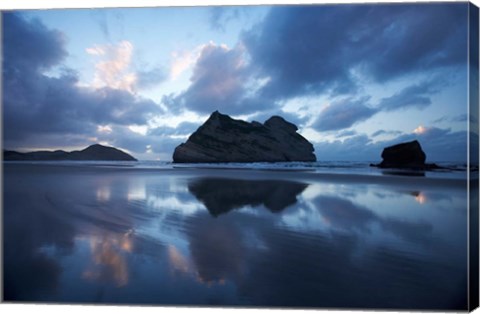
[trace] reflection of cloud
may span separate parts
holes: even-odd
[[[167,250],[170,263],[174,270],[179,271],[185,273],[189,273],[191,270],[188,260],[175,246],[171,245],[169,245]]]
[[[135,200],[145,200],[146,198],[146,188],[144,184],[139,184],[130,186],[129,187],[127,195],[127,199],[130,201]]]
[[[187,215],[191,215],[197,212],[197,211],[204,210],[203,206],[197,202],[192,202],[180,200],[176,195],[172,195],[164,198],[153,195],[148,195],[147,202],[148,206],[158,210],[176,210],[182,213]]]
[[[192,224],[192,228],[188,232],[191,256],[197,271],[197,279],[201,282],[209,284],[216,283],[222,284],[226,279],[235,277],[241,273],[245,263],[245,258],[246,250],[243,244],[241,235],[238,228],[233,224],[226,222],[219,224],[217,220],[213,220],[209,217],[204,216],[202,217],[196,217]]]
[[[101,185],[97,188],[96,192],[96,196],[98,201],[107,201],[109,200],[111,195],[110,186],[106,185]]]
[[[124,234],[106,234],[101,237],[93,237],[90,239],[90,243],[92,258],[92,263],[88,269],[83,272],[84,278],[92,280],[101,280],[114,281],[118,287],[125,286],[128,282],[128,272],[127,263],[123,252],[130,253],[133,248],[133,243],[131,237],[131,231]]]
[[[36,194],[35,191],[42,191],[45,180],[36,181],[42,186],[31,184],[30,180],[13,180],[6,171],[4,179],[6,183],[3,192],[3,242],[3,297],[5,301],[26,301],[30,302],[43,300],[44,296],[57,291],[59,283],[63,270],[55,255],[50,255],[48,251],[57,253],[68,254],[74,249],[73,238],[75,234],[75,228],[71,223],[64,220],[61,211],[52,207],[49,197],[42,194]],[[42,248],[49,248],[43,251]]]
[[[376,219],[375,214],[370,210],[364,207],[359,206],[348,200],[329,196],[321,196],[316,199],[317,207],[328,224],[335,228],[347,230],[355,230],[368,231],[368,225]]]
[[[325,196],[320,196],[314,201],[322,216],[327,220],[330,228],[346,231],[352,231],[357,230],[363,232],[370,232],[372,224],[377,224],[386,231],[390,232],[398,236],[399,238],[417,243],[426,243],[434,229],[430,223],[421,221],[415,222],[411,222],[395,218],[381,217],[371,210],[365,207],[360,206],[348,200],[335,197]]]
[[[368,208],[340,197],[324,196],[320,204],[318,196],[303,203],[303,193],[299,203],[278,215],[249,215],[242,211],[223,215],[218,219],[212,219],[204,214],[192,216],[186,221],[191,260],[191,264],[198,273],[197,279],[207,285],[227,283],[233,285],[241,299],[260,306],[302,306],[355,308],[360,307],[407,308],[422,306],[430,307],[457,308],[462,297],[457,281],[462,279],[462,274],[455,269],[455,261],[443,254],[445,241],[435,241],[434,246],[423,244],[432,243],[432,225],[423,222],[381,217]],[[310,219],[309,212],[304,211],[307,202],[313,205],[311,209],[321,216],[331,219],[331,226],[318,232],[314,230],[298,228],[293,230],[277,223],[285,215],[306,214],[305,221]],[[376,226],[374,235],[386,236],[386,242],[382,237],[379,242],[366,240],[363,233],[371,226]],[[409,241],[407,245],[391,245],[389,233]],[[258,239],[266,249],[261,249],[250,243]],[[438,294],[447,298],[435,301]],[[422,254],[413,254],[419,247]],[[458,292],[458,299],[450,296]],[[437,288],[440,281],[442,289]],[[436,263],[438,257],[442,262]]]
[[[424,204],[427,200],[427,199],[426,195],[422,192],[413,192],[412,195],[414,196],[416,201],[420,204]]]
[[[210,213],[214,216],[245,206],[256,206],[263,205],[273,212],[278,212],[297,202],[297,195],[303,192],[307,186],[307,184],[288,181],[260,180],[239,180],[219,178],[206,178],[190,182],[188,187],[190,192],[207,207]]]

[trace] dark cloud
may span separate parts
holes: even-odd
[[[90,13],[93,19],[98,26],[101,32],[104,36],[105,40],[109,41],[111,40],[110,31],[107,20],[107,12],[108,11],[99,9],[101,10],[96,9],[98,10],[90,10]]]
[[[28,145],[48,147],[54,147],[71,143],[78,143],[82,135],[85,143],[89,142],[88,137],[94,136],[98,125],[112,124],[116,125],[145,124],[150,117],[163,111],[154,101],[140,97],[123,90],[107,88],[97,89],[79,87],[77,73],[69,69],[65,69],[56,77],[47,76],[42,72],[56,66],[60,66],[65,54],[63,34],[47,29],[42,23],[36,20],[26,21],[21,15],[14,13],[6,13],[3,20],[4,37],[3,42],[5,58],[3,64],[3,115],[4,145],[10,148],[16,148]]]
[[[468,115],[466,114],[460,114],[462,115],[457,115],[452,117],[448,116],[443,116],[439,118],[432,121],[433,123],[452,122],[467,122],[468,120]]]
[[[413,107],[419,109],[424,109],[432,103],[430,96],[439,92],[444,84],[445,83],[441,81],[435,80],[408,86],[404,88],[390,97],[382,98],[379,103],[379,109],[386,111],[392,111],[400,109]]]
[[[359,134],[356,131],[352,130],[344,130],[346,131],[342,131],[337,134],[337,137],[346,137],[353,136]]]
[[[164,126],[154,128],[149,130],[149,135],[165,136],[169,136],[173,135],[180,136],[185,135],[187,136],[194,132],[200,125],[199,123],[195,123],[186,121],[181,123],[176,127],[172,127]]]
[[[67,55],[64,45],[66,40],[62,33],[54,30],[47,29],[39,20],[35,19],[26,22],[19,14],[7,12],[2,14],[3,46],[3,79],[7,82],[11,79],[18,78],[19,74],[26,75],[30,75],[36,72],[47,69],[61,62]]]
[[[430,5],[418,4],[386,5],[333,5],[273,6],[263,21],[242,35],[240,45],[232,49],[210,43],[205,46],[195,66],[190,85],[182,94],[165,96],[164,103],[175,111],[184,108],[205,114],[218,110],[231,115],[256,113],[260,116],[265,116],[267,111],[279,111],[281,104],[295,97],[324,94],[334,99],[340,95],[349,99],[325,109],[314,125],[317,130],[324,131],[338,130],[349,127],[369,118],[379,111],[391,111],[406,108],[424,108],[432,103],[430,97],[446,86],[447,79],[425,81],[406,87],[389,97],[382,99],[375,107],[357,98],[361,88],[359,77],[370,82],[382,83],[407,76],[414,78],[418,73],[436,77],[466,63],[464,52],[467,46],[466,18],[468,5],[447,3]],[[210,12],[210,22],[214,28],[221,29],[224,22],[234,18],[239,14],[234,7],[213,7]]]
[[[401,131],[389,130],[387,131],[382,129],[377,131],[372,134],[372,137],[377,137],[377,136],[385,134],[390,135],[399,135],[403,133]]]
[[[171,96],[166,98],[167,103],[174,107],[181,108],[185,108],[201,113],[208,114],[216,110],[229,114],[233,114],[253,112],[260,110],[270,103],[261,103],[259,99],[252,98],[248,98],[245,83],[248,77],[242,48],[238,47],[230,49],[222,45],[217,45],[210,43],[202,49],[200,56],[195,65],[191,79],[191,84],[186,91],[173,98]]]
[[[273,8],[261,24],[245,34],[243,39],[252,60],[257,75],[272,78],[262,90],[263,95],[276,99],[285,99],[298,95],[323,93],[343,94],[355,91],[357,81],[352,76],[352,71],[358,71],[377,82],[382,82],[408,74],[413,74],[423,71],[431,71],[448,66],[467,62],[465,52],[467,47],[466,28],[467,4],[448,3],[431,5],[417,4],[387,5],[331,5],[309,6],[278,6]]]
[[[327,131],[338,130],[348,128],[357,123],[365,120],[377,113],[377,110],[367,105],[368,101],[368,98],[364,98],[356,100],[346,98],[332,103],[327,107],[322,110],[317,119],[312,126],[319,131]]]
[[[155,68],[136,72],[137,77],[136,86],[139,89],[148,89],[157,86],[168,78],[168,70],[158,67]]]
[[[462,162],[466,162],[467,150],[467,131],[452,131],[449,129],[443,129],[432,127],[426,129],[423,133],[417,134],[413,133],[401,134],[390,140],[374,142],[365,134],[350,137],[342,141],[338,140],[331,142],[318,142],[314,144],[316,155],[318,160],[377,161],[381,160],[381,153],[384,148],[390,146],[400,143],[414,140],[418,140],[427,156],[427,162],[451,161]],[[387,132],[391,134],[395,133]]]
[[[241,7],[227,6],[214,6],[209,9],[209,20],[210,26],[213,30],[225,32],[227,23],[232,20],[239,18],[242,9]]]
[[[276,115],[282,117],[287,121],[294,124],[299,128],[301,128],[307,121],[309,117],[305,116],[301,117],[294,113],[290,112],[286,112],[278,108],[273,107],[273,109],[269,110],[264,110],[256,114],[249,119],[252,121],[257,121],[263,123],[271,117]]]
[[[401,142],[411,141],[415,139],[419,140],[420,143],[427,156],[427,162],[442,161],[457,161],[466,162],[467,150],[467,131],[455,131],[453,132],[449,129],[442,129],[434,127],[426,128],[424,132],[420,134],[408,134],[402,135],[388,142],[389,146]]]
[[[346,139],[342,141],[338,140],[331,142],[319,142],[314,144],[317,160],[330,161],[334,160],[355,161],[367,160],[368,161],[376,160],[381,153],[379,146],[372,143],[370,138],[364,134],[360,134]]]

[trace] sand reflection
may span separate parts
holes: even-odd
[[[425,194],[419,191],[415,191],[417,192],[413,192],[412,194],[415,198],[415,202],[416,201],[420,204],[424,204],[427,200],[427,198]]]
[[[191,268],[189,260],[173,245],[169,245],[167,249],[167,252],[169,260],[171,266],[174,271],[178,271],[184,273],[190,273],[192,269]]]
[[[129,231],[124,234],[117,234],[111,233],[98,236],[92,236],[90,239],[90,246],[92,259],[90,264],[83,274],[83,277],[90,280],[109,281],[114,282],[117,287],[121,287],[127,285],[129,278],[127,261],[126,260],[126,254],[132,252],[133,246],[132,231]]]

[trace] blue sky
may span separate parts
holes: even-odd
[[[407,3],[388,5],[244,6],[163,8],[29,10],[3,12],[3,120],[4,148],[24,151],[36,149],[79,149],[96,142],[124,149],[140,159],[170,160],[175,147],[181,143],[216,110],[236,118],[263,122],[272,115],[280,115],[297,125],[300,133],[313,143],[318,160],[379,160],[382,147],[418,138],[430,161],[454,160],[466,162],[467,132],[467,24],[468,4],[462,3],[418,4]]]

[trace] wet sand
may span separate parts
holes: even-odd
[[[4,164],[4,301],[25,302],[184,305],[206,305],[267,307],[466,310],[467,287],[466,250],[467,210],[466,180],[419,177],[324,174],[307,171],[280,171],[225,169],[138,169],[126,167],[62,166],[64,165]]]

